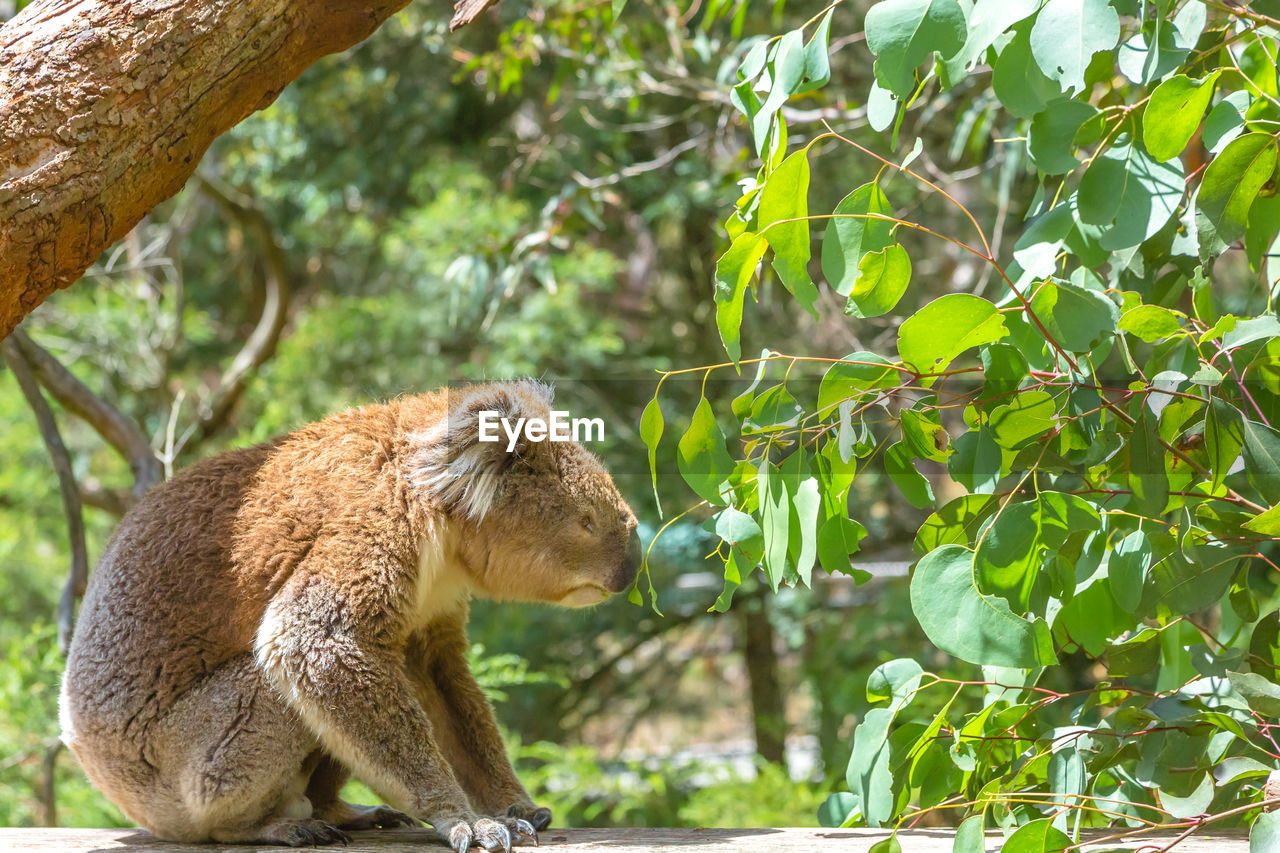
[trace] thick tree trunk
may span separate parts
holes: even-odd
[[[409,0],[37,0],[0,28],[0,338],[54,290],[72,284],[108,245],[128,232],[152,207],[181,189],[212,140],[254,111],[269,105],[283,88],[315,60],[362,40]]]
[[[768,598],[761,590],[740,597],[733,608],[739,615],[742,632],[742,649],[748,676],[753,725],[757,754],[765,760],[786,767],[785,741],[787,730],[783,689],[779,678],[775,635],[768,613]]]

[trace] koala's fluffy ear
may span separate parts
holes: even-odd
[[[449,392],[448,414],[442,421],[420,435],[420,452],[413,476],[414,483],[452,512],[477,520],[482,519],[491,507],[501,484],[501,478],[516,466],[554,472],[555,465],[549,442],[530,442],[521,430],[513,448],[503,422],[514,430],[521,419],[550,417],[553,389],[544,383],[526,380],[471,386]],[[488,437],[497,436],[497,440],[481,440],[482,416],[489,422]]]

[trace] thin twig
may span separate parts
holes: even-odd
[[[146,435],[138,425],[112,405],[89,389],[51,354],[37,344],[21,330],[17,328],[8,339],[15,341],[25,362],[39,382],[64,409],[85,421],[127,461],[134,476],[133,498],[140,497],[149,487],[162,479],[162,468]]]
[[[40,433],[58,479],[67,525],[71,551],[71,565],[59,604],[57,619],[59,648],[65,656],[68,650],[74,626],[75,606],[86,587],[88,570],[87,553],[80,492],[76,483],[69,453],[61,437],[55,417],[47,401],[18,341],[12,336],[0,344],[3,355],[36,419]]]

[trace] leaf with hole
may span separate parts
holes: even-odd
[[[1046,76],[1059,82],[1069,91],[1079,90],[1085,86],[1085,71],[1096,52],[1112,50],[1118,44],[1120,32],[1119,18],[1115,10],[1104,0],[1050,0],[1037,15],[1031,31],[1030,42],[1032,51],[1037,63]]]
[[[875,57],[874,72],[879,84],[901,98],[909,96],[915,87],[915,69],[936,52],[947,58],[959,50],[966,44],[967,28],[964,10],[957,0],[881,0],[867,12],[864,24],[867,46]]]

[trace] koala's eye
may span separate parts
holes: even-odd
[[[589,533],[594,532],[595,528],[594,517],[589,513],[583,513],[580,519],[581,526]]]

